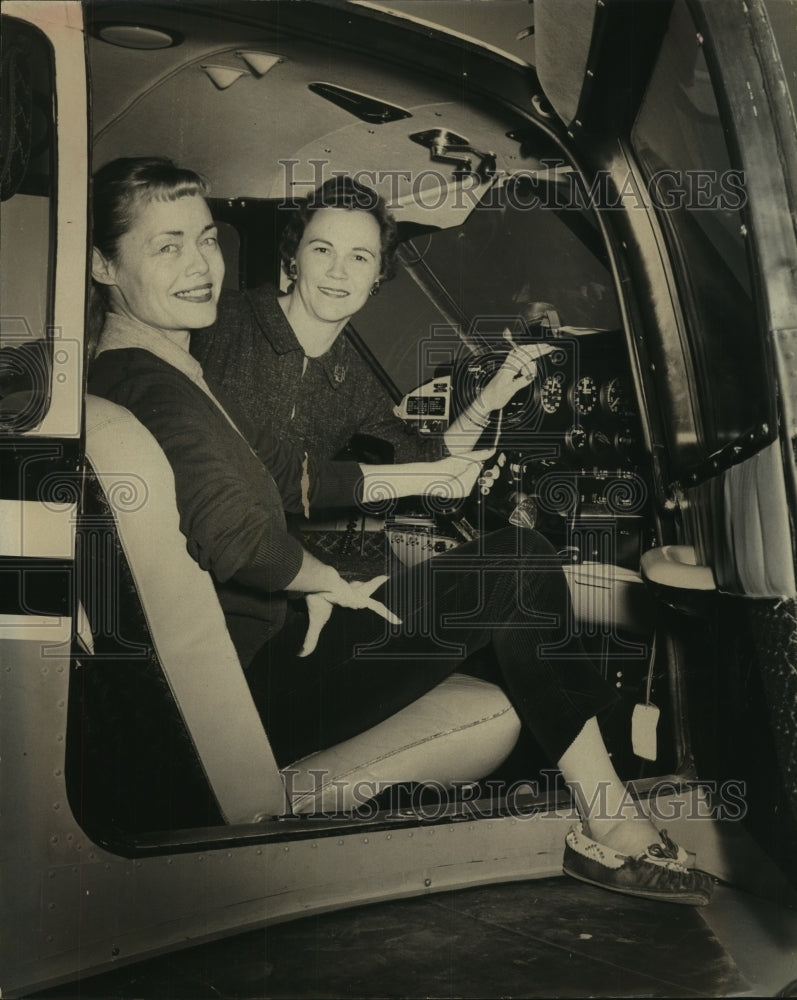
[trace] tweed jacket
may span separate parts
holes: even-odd
[[[334,459],[355,434],[368,435],[388,444],[394,462],[433,460],[441,457],[441,442],[423,438],[406,428],[393,413],[393,403],[386,389],[357,350],[346,329],[324,356],[307,359],[279,304],[277,289],[267,285],[244,292],[223,291],[215,325],[192,333],[191,352],[200,362],[207,381],[223,404],[235,400],[256,427],[268,429],[318,459]]]

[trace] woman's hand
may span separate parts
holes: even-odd
[[[530,384],[537,372],[537,360],[554,349],[553,345],[546,343],[535,343],[517,347],[508,354],[501,367],[482,391],[473,405],[486,415],[493,411],[502,409],[518,391]]]
[[[482,450],[451,455],[443,459],[429,464],[430,480],[425,494],[447,499],[456,500],[468,498],[482,470],[482,464],[495,454],[495,449]]]
[[[463,499],[469,495],[480,473],[482,463],[494,454],[494,449],[474,451],[465,446],[447,458],[433,462],[419,462],[379,466],[362,465],[363,478],[362,499],[364,503],[380,503],[407,496],[435,496],[453,500]]]
[[[370,610],[378,614],[392,624],[401,624],[401,620],[382,603],[370,596],[389,578],[383,574],[368,581],[356,581],[349,583],[336,574],[337,578],[330,589],[321,592],[305,594],[309,619],[308,628],[302,648],[298,655],[303,658],[313,652],[317,645],[321,632],[331,616],[333,606]]]

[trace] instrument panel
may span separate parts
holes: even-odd
[[[641,460],[641,433],[633,385],[627,361],[627,350],[622,331],[585,331],[576,336],[556,338],[556,349],[539,359],[537,376],[531,386],[520,390],[504,409],[499,424],[495,417],[491,425],[500,436],[501,445],[521,454],[525,459],[568,467],[627,468]],[[464,374],[453,379],[454,410],[462,410],[503,362],[505,352],[486,350],[468,360]],[[490,428],[484,434],[483,442],[490,440]]]
[[[390,524],[391,548],[403,562],[427,558],[446,547],[469,540],[472,525],[489,528],[507,523],[542,531],[557,548],[574,560],[606,561],[606,552],[594,550],[597,524],[613,524],[611,562],[634,569],[638,565],[646,491],[644,469],[646,455],[623,331],[589,331],[550,339],[552,349],[538,359],[535,379],[521,388],[500,413],[494,415],[480,436],[479,447],[495,448],[495,457],[486,463],[472,496],[447,513],[434,516],[435,531],[426,538],[413,526],[407,541],[408,524]],[[426,393],[449,377],[451,420],[471,404],[506,359],[507,345],[496,343],[463,359],[448,375],[438,372],[434,381],[414,394]],[[420,432],[435,433],[442,429],[426,409]],[[420,515],[409,499],[398,507],[415,526]],[[582,539],[576,529],[581,518],[588,517],[591,526]]]

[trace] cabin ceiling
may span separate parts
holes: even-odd
[[[461,87],[382,58],[374,45],[367,52],[330,44],[327,40],[299,37],[275,16],[285,4],[259,3],[247,5],[247,12],[263,10],[263,17],[255,22],[226,15],[242,7],[235,3],[209,17],[196,6],[189,11],[162,6],[102,5],[94,8],[90,55],[93,87],[94,167],[122,155],[165,155],[210,177],[215,198],[295,198],[317,185],[321,171],[374,171],[374,184],[393,205],[423,190],[428,204],[434,204],[442,176],[454,188],[454,166],[432,162],[429,149],[409,137],[417,133],[442,128],[464,138],[479,151],[495,153],[498,175],[536,167],[537,161],[521,151],[519,142],[506,134],[524,125],[523,117],[494,105],[488,109],[464,99]],[[131,50],[96,37],[105,22],[136,22],[179,34],[181,41],[173,47],[154,50]],[[383,121],[365,120],[358,113],[309,88],[322,82],[398,109]]]
[[[401,16],[423,21],[468,38],[473,38],[524,62],[535,66],[534,35],[533,31],[534,15],[533,0],[442,0],[364,0],[363,5]]]

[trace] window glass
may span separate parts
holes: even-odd
[[[745,196],[743,173],[733,169],[701,38],[684,2],[677,0],[659,57],[632,134],[632,143],[659,212],[672,253],[676,276],[688,323],[689,346],[697,382],[693,394],[702,424],[704,454],[711,454],[767,419],[768,397],[762,349],[757,331],[742,214]]]
[[[466,335],[500,329],[504,319],[521,316],[531,303],[547,303],[555,307],[562,325],[598,329],[618,329],[620,321],[612,276],[608,268],[601,233],[585,201],[571,202],[571,175],[564,175],[565,181],[543,184],[526,176],[511,180],[504,189],[492,190],[459,227],[420,234],[404,245],[404,269],[356,319],[356,328],[403,395],[434,375],[434,369],[419,367],[419,341],[429,337],[433,326],[446,326],[446,319],[456,323]],[[404,336],[396,337],[393,316],[400,301],[402,314],[414,317]],[[435,309],[432,299],[443,308]]]
[[[38,424],[45,414],[50,396],[52,299],[55,187],[55,134],[53,54],[50,44],[39,30],[6,16],[2,20],[0,135],[0,328],[0,425],[9,430],[25,430]]]

